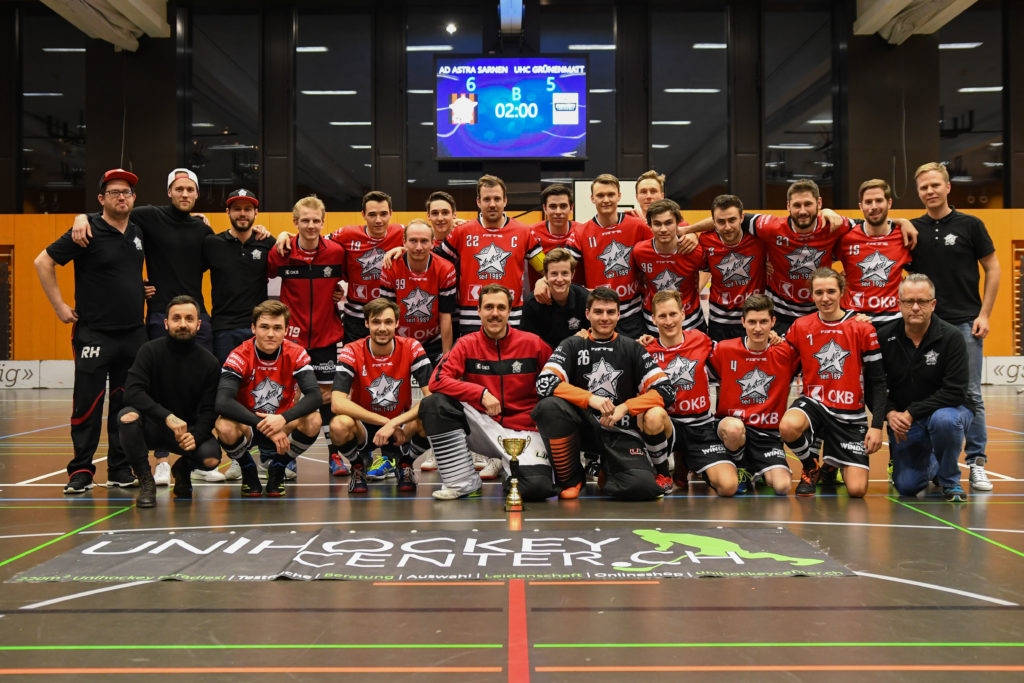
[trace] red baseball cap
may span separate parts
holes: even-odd
[[[243,201],[251,202],[254,207],[258,207],[259,203],[257,197],[252,192],[245,189],[238,189],[231,193],[226,200],[226,206],[230,207],[234,202]]]
[[[132,188],[138,183],[138,177],[134,174],[121,168],[117,168],[106,171],[101,178],[99,185],[99,191],[104,191],[107,183],[113,180],[125,180]]]

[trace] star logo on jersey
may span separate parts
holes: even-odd
[[[406,320],[417,322],[429,322],[433,316],[433,304],[437,297],[428,293],[420,288],[416,288],[401,300],[406,310]]]
[[[616,381],[621,375],[623,371],[617,370],[602,358],[593,368],[593,372],[584,374],[584,378],[588,384],[587,389],[593,394],[612,399],[615,399],[617,395]]]
[[[513,362],[511,365],[512,373],[517,374],[521,373],[523,365],[519,360]]]
[[[721,260],[715,267],[722,275],[723,284],[732,285],[745,285],[750,279],[750,267],[753,257],[735,253],[731,253]]]
[[[741,378],[737,380],[741,387],[740,401],[745,404],[752,403],[763,403],[767,398],[771,384],[775,377],[767,374],[758,368],[755,368],[747,373]]]
[[[790,263],[790,267],[788,277],[792,280],[797,280],[806,279],[820,266],[820,262],[826,251],[804,245],[785,256]]]
[[[582,322],[578,317],[572,317],[568,319],[567,324],[569,330],[580,330]]]
[[[857,264],[860,269],[862,274],[861,281],[861,285],[877,287],[884,287],[889,281],[890,273],[896,262],[888,258],[879,251],[875,251]]]
[[[937,351],[932,350],[925,353],[924,357],[926,365],[933,366],[937,364],[938,357],[939,355]]]
[[[383,261],[385,253],[382,249],[376,247],[367,251],[361,256],[356,259],[362,269],[362,274],[361,276],[364,281],[380,278],[382,273]]]
[[[605,277],[609,277],[627,275],[631,270],[630,257],[631,253],[631,249],[616,241],[612,241],[598,257],[604,263],[604,273]]]
[[[694,376],[697,364],[697,360],[691,360],[677,355],[665,368],[665,372],[669,379],[670,383],[678,389],[689,390],[693,387],[695,380]]]
[[[656,288],[657,291],[672,290],[677,290],[679,284],[683,279],[668,269],[665,269],[652,279],[652,283]]]
[[[327,278],[331,277],[331,276],[333,272],[333,268],[330,266],[325,266],[323,269],[323,277]]]
[[[402,384],[402,380],[398,380],[390,377],[385,374],[381,374],[367,387],[371,395],[371,405],[376,406],[385,411],[391,410],[398,406],[399,398],[399,390]]]
[[[838,379],[842,377],[844,362],[851,352],[844,350],[835,340],[831,340],[818,352],[812,355],[819,361],[818,373],[821,377],[829,379]]]
[[[139,252],[143,250],[143,245],[141,240],[138,236],[133,239],[133,242]]]
[[[283,396],[284,387],[268,378],[264,378],[251,393],[253,400],[253,408],[254,412],[260,412],[270,414],[275,414],[279,408],[281,400]]]
[[[511,255],[511,252],[503,250],[495,244],[491,243],[485,248],[479,251],[474,257],[478,262],[478,276],[485,279],[499,279],[503,277],[505,273],[505,266],[506,262]]]
[[[255,248],[252,252],[252,256],[253,260],[260,260],[262,254],[261,250]]]
[[[957,237],[955,234],[947,234],[944,238],[944,244],[947,246],[951,246],[955,245]]]

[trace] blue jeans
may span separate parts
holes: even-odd
[[[943,488],[960,484],[960,474],[958,464],[959,456],[965,437],[972,425],[972,412],[964,406],[941,408],[924,420],[914,420],[905,440],[896,442],[890,428],[889,437],[893,461],[893,483],[899,494],[912,497],[925,488],[937,474],[939,483]]]
[[[244,327],[213,331],[213,351],[219,362],[223,364],[232,350],[253,336],[252,327]]]
[[[978,464],[985,464],[986,460],[987,432],[985,413],[981,391],[981,381],[983,357],[983,340],[971,334],[972,322],[956,325],[963,335],[967,346],[969,369],[968,392],[976,407],[974,418],[966,435],[965,462],[970,464],[978,460]]]

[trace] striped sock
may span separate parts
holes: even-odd
[[[462,429],[451,431],[427,437],[434,452],[442,482],[447,488],[458,488],[467,481],[474,478],[476,474],[469,451],[466,436]]]
[[[248,452],[251,446],[252,434],[250,433],[247,438],[244,434],[235,444],[227,444],[220,442],[228,457],[239,462],[240,466],[244,467],[243,462],[243,458],[248,458],[249,462],[253,462],[251,457]]]
[[[786,444],[797,457],[799,460],[804,461],[813,457],[810,452],[811,448],[811,444],[808,438],[808,432],[806,430],[797,440],[791,441],[787,441]]]
[[[668,442],[663,432],[659,432],[655,434],[643,433],[643,439],[653,465],[658,472],[663,473],[658,469],[659,465],[663,465],[667,473],[668,449]]]
[[[547,448],[553,465],[556,483],[562,488],[574,485],[582,481],[580,470],[578,439],[576,434],[564,437],[555,437],[548,440]]]
[[[316,435],[311,436],[307,435],[296,429],[290,434],[290,445],[288,454],[291,459],[296,459],[310,447],[316,439]]]

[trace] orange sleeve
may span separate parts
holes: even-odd
[[[628,408],[631,415],[636,415],[654,407],[664,407],[664,401],[661,395],[655,390],[650,390],[643,394],[634,398],[628,399],[625,403]]]
[[[583,409],[587,409],[589,400],[592,395],[591,392],[575,386],[567,382],[563,381],[556,386],[553,393],[554,396],[561,398]]]

